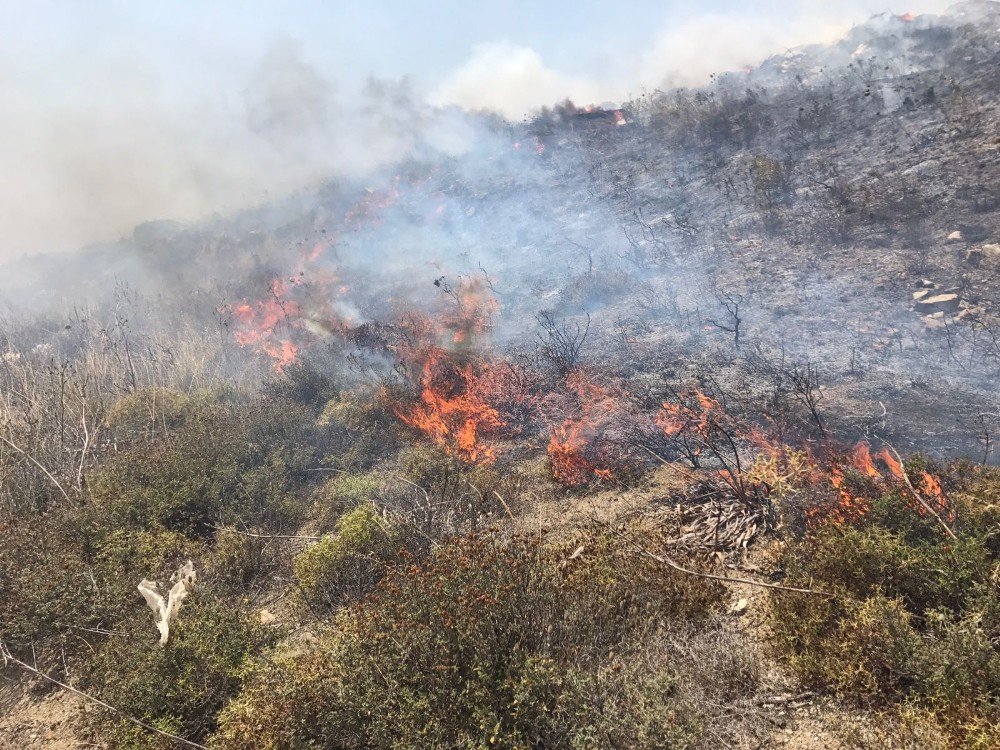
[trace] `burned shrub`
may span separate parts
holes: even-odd
[[[578,367],[590,329],[591,321],[590,315],[586,314],[584,323],[578,321],[571,323],[557,319],[553,311],[542,311],[535,317],[541,330],[537,334],[540,344],[540,355],[555,371],[561,377],[565,377]]]

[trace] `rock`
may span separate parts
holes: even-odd
[[[958,294],[952,293],[940,294],[926,297],[915,302],[914,307],[916,311],[925,314],[934,313],[940,311],[946,313],[954,313],[959,309],[960,301]]]
[[[923,320],[925,326],[928,330],[932,330],[943,329],[947,327],[943,319],[937,318],[925,317]]]
[[[731,607],[730,612],[735,615],[742,615],[748,609],[749,603],[746,598],[741,598]]]
[[[912,298],[914,301],[919,300],[927,296],[931,291],[927,289],[923,289],[912,293]]]
[[[947,235],[947,242],[958,242],[962,241],[963,237],[961,230],[956,230]]]
[[[935,283],[927,279],[922,279],[919,284],[920,287],[926,289],[932,289],[936,287]]]
[[[261,609],[259,617],[261,625],[265,625],[265,626],[274,624],[277,620],[277,616],[273,613],[266,609]]]
[[[992,260],[996,259],[1000,259],[1000,244],[991,243],[989,244],[985,244],[981,246],[981,250],[986,259]]]

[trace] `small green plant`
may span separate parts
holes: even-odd
[[[326,536],[294,558],[294,567],[299,593],[305,604],[314,611],[329,610],[345,602],[357,600],[370,591],[388,562],[398,552],[401,536],[379,517],[372,504],[360,505],[339,518],[334,533]]]
[[[345,512],[372,501],[382,481],[374,474],[365,474],[343,473],[335,476],[316,489],[315,496],[315,514],[319,531],[325,532],[335,527],[336,522]]]

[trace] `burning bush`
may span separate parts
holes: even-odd
[[[480,384],[486,381],[470,366],[456,365],[440,357],[433,357],[425,364],[420,379],[420,393],[418,402],[409,406],[400,405],[396,409],[397,416],[406,424],[417,429],[445,451],[471,463],[492,463],[496,458],[495,448],[484,441],[497,434],[505,425],[498,411],[485,400]]]
[[[549,426],[548,454],[553,478],[559,483],[569,487],[579,487],[595,481],[611,481],[624,478],[634,471],[636,466],[630,455],[626,438],[630,408],[627,392],[616,386],[600,384],[595,378],[580,371],[573,371],[565,378],[565,391],[550,394],[541,404],[541,411]]]
[[[857,450],[854,477],[868,481],[864,510],[850,515],[850,523],[824,522],[789,545],[782,559],[792,585],[809,585],[834,594],[829,598],[791,594],[773,598],[773,624],[780,649],[801,678],[813,686],[829,688],[856,700],[900,701],[932,711],[960,747],[992,746],[1000,721],[1000,655],[994,635],[1000,631],[1000,597],[996,585],[1000,551],[995,543],[996,513],[993,501],[1000,479],[995,470],[979,470],[976,474],[992,476],[991,482],[978,482],[955,501],[962,512],[951,517],[954,537],[944,532],[938,519],[910,499],[913,492],[907,483],[889,483],[873,463],[869,470],[864,450]],[[916,460],[912,470],[923,473]],[[845,475],[844,492],[851,480]]]

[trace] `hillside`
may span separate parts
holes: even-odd
[[[8,262],[0,281],[0,645],[7,660],[0,703],[0,748],[247,748],[990,748],[1000,746],[1000,547],[996,546],[1000,405],[1000,3],[971,1],[938,16],[876,16],[835,44],[788,50],[747,71],[719,73],[706,88],[648,92],[615,110],[560,103],[519,124],[484,113],[426,109],[403,89],[381,91],[369,117],[393,124],[411,156],[363,179],[339,178],[268,205],[191,224],[152,220],[117,242]]]

